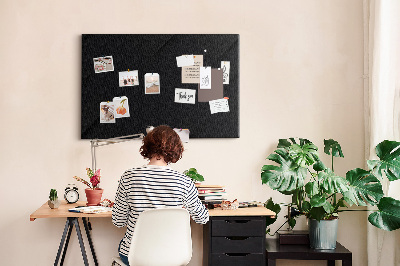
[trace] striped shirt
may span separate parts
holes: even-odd
[[[124,255],[128,256],[132,236],[134,232],[136,221],[140,213],[146,210],[154,208],[179,207],[183,206],[189,213],[195,222],[203,224],[207,223],[209,216],[207,210],[198,197],[198,192],[191,179],[185,175],[166,166],[147,165],[142,167],[127,170],[121,177],[115,199],[115,202],[112,211],[112,221],[115,226],[120,227],[127,226],[127,230],[122,240],[119,252]]]

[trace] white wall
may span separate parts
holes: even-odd
[[[270,197],[282,202],[289,200],[261,184],[260,169],[266,156],[273,151],[278,139],[292,136],[308,138],[321,147],[325,138],[334,138],[342,144],[346,159],[337,160],[336,169],[341,175],[350,169],[364,166],[363,79],[362,0],[244,1],[235,0],[227,1],[124,1],[60,1],[54,0],[24,1],[2,0],[0,4],[0,56],[2,64],[0,75],[0,104],[2,111],[0,168],[1,188],[0,199],[4,208],[0,224],[0,256],[4,265],[48,265],[53,264],[65,221],[61,219],[40,219],[30,223],[29,215],[47,200],[50,188],[56,188],[60,194],[74,175],[85,176],[85,169],[91,162],[89,141],[80,140],[80,107],[81,61],[80,36],[84,33],[240,33],[240,102],[240,115],[241,137],[237,139],[197,139],[190,142],[182,160],[174,166],[178,171],[194,166],[204,174],[207,183],[225,185],[231,199],[264,201]],[[119,177],[125,169],[145,163],[138,153],[139,141],[104,147],[98,151],[98,167],[102,169],[102,186],[105,190],[105,197],[113,199]],[[354,265],[366,265],[366,213],[347,213],[340,216],[338,240],[353,252]],[[93,238],[100,265],[108,265],[112,256],[117,254],[117,245],[124,231],[113,227],[109,219],[91,219],[93,226]],[[201,226],[193,226],[194,252],[191,265],[201,265]],[[81,258],[75,233],[71,241],[65,265],[81,265]],[[286,261],[279,265],[294,265],[294,262]],[[296,265],[308,265],[305,261]],[[306,225],[300,222],[299,229]],[[79,185],[81,193],[85,187]]]

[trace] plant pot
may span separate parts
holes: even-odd
[[[323,220],[319,221],[313,219],[309,219],[309,233],[310,247],[314,249],[336,249],[337,232],[338,224],[338,219],[327,220]]]
[[[58,199],[54,201],[48,200],[48,204],[51,209],[55,209],[59,208],[60,204],[60,201]]]
[[[87,206],[96,206],[100,203],[103,191],[104,190],[100,188],[92,189],[88,188],[84,190],[87,198]]]

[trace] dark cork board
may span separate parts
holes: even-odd
[[[169,125],[174,128],[188,128],[190,132],[190,138],[239,138],[239,35],[235,34],[131,34],[127,35],[113,34],[82,34],[82,70],[81,139],[103,139],[140,133],[144,133],[147,126]],[[196,104],[183,104],[174,102],[175,88],[193,89],[198,90],[198,84],[183,84],[181,80],[181,68],[177,66],[176,57],[185,54],[203,55],[203,66],[221,68],[221,61],[230,61],[230,71],[229,84],[224,84],[224,97],[229,97],[229,112],[211,114],[209,102],[197,102],[198,92],[196,94]],[[116,123],[100,123],[100,102],[108,101],[121,96],[128,96],[130,117],[116,119]],[[159,73],[161,94],[145,94],[144,87],[144,77],[145,73]],[[139,70],[139,86],[129,87],[119,87],[119,72],[133,70]],[[113,56],[114,71],[99,73],[94,72],[93,57]]]

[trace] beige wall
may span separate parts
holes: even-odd
[[[363,41],[362,0],[252,1],[102,1],[60,1],[54,0],[24,1],[2,0],[0,4],[0,54],[3,68],[0,73],[0,100],[2,112],[0,168],[1,187],[0,199],[4,208],[0,223],[0,255],[3,265],[49,265],[53,263],[65,221],[61,219],[43,219],[29,223],[29,214],[46,201],[50,188],[56,188],[61,196],[67,183],[73,182],[72,175],[84,176],[91,161],[89,142],[80,140],[80,103],[81,63],[80,34],[86,33],[240,33],[241,78],[240,105],[241,139],[196,139],[189,143],[183,159],[173,167],[180,171],[192,166],[198,168],[205,176],[207,183],[225,185],[230,199],[266,201],[270,196],[280,203],[288,199],[262,185],[260,179],[260,170],[266,156],[273,151],[279,137],[307,137],[321,147],[324,138],[333,138],[341,142],[346,158],[337,161],[336,168],[341,175],[349,169],[363,166],[364,145],[363,101]],[[107,198],[113,199],[119,177],[125,169],[145,163],[138,154],[139,142],[104,147],[98,151],[98,167],[102,169],[102,184]],[[366,265],[366,214],[348,213],[340,216],[338,240],[353,252],[354,265]],[[117,254],[116,247],[124,231],[116,228],[107,219],[91,219],[93,226],[93,239],[101,265],[108,265],[112,256]],[[193,226],[194,251],[191,265],[201,265],[201,226]],[[74,232],[65,265],[81,265],[78,243]],[[287,261],[279,265],[294,265]],[[304,221],[299,224],[300,229],[305,226]],[[84,187],[79,185],[81,193]],[[296,265],[308,265],[304,262]]]

